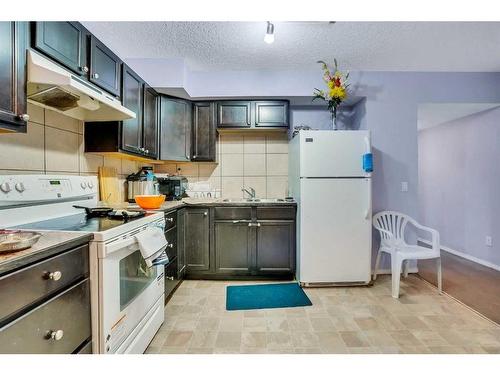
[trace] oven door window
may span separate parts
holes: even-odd
[[[146,288],[156,279],[157,275],[156,267],[149,268],[146,264],[139,250],[137,250],[119,261],[120,291],[120,312],[141,293]]]

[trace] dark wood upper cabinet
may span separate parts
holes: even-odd
[[[159,110],[158,112],[159,104],[159,98],[157,92],[149,86],[144,85],[144,95],[143,118],[143,147],[144,151],[148,156],[156,159],[158,156],[158,142]]]
[[[246,128],[251,126],[251,101],[222,101],[217,103],[217,127],[238,128]]]
[[[279,128],[288,128],[289,124],[289,103],[285,100],[269,100],[263,101],[249,100],[247,101],[221,101],[217,102],[217,127],[220,128],[272,129]]]
[[[6,131],[11,132],[26,132],[26,129],[28,117],[27,113],[26,80],[26,51],[29,45],[28,22],[0,22],[0,132]]]
[[[119,97],[121,89],[121,61],[114,53],[95,37],[90,33],[78,22],[33,22],[32,30],[33,36],[33,47],[65,67],[82,76],[84,76],[91,82],[114,96]]]
[[[212,162],[215,161],[216,153],[216,142],[215,115],[214,111],[215,107],[214,103],[206,102],[202,103],[194,103],[193,108],[192,157],[192,161],[208,161]]]
[[[190,101],[161,95],[160,104],[160,160],[190,161],[191,149],[192,104]]]
[[[33,33],[33,47],[74,72],[80,75],[87,75],[89,70],[87,62],[87,38],[89,33],[82,25],[77,22],[48,22],[34,22],[32,31]]]
[[[122,102],[125,107],[136,113],[136,118],[124,120],[122,123],[122,148],[123,150],[135,153],[142,153],[143,120],[142,116],[143,98],[143,80],[138,75],[125,65],[123,65],[122,94]]]
[[[157,159],[159,154],[159,94],[149,86],[131,69],[123,63],[121,82],[121,97],[123,105],[135,113],[137,118],[120,121],[113,121],[105,123],[100,122],[86,122],[84,135],[85,141],[85,152],[114,153],[125,153],[149,159]]]
[[[89,80],[93,83],[117,97],[119,97],[121,85],[120,75],[121,61],[113,52],[97,39],[93,35],[90,38],[90,73]]]
[[[255,127],[288,127],[288,102],[284,101],[255,101]]]

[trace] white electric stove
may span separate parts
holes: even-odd
[[[96,176],[22,175],[0,175],[0,228],[11,228],[28,229],[40,231],[74,231],[92,233],[94,238],[90,245],[90,267],[93,353],[143,353],[164,320],[164,272],[162,264],[148,268],[141,255],[135,235],[152,226],[164,228],[165,223],[163,213],[147,213],[143,216],[124,220],[107,217],[88,217],[83,210],[74,206],[96,207],[98,203],[98,184]]]

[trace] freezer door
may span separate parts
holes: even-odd
[[[301,186],[300,219],[299,268],[298,281],[305,283],[352,283],[361,282],[368,283],[371,278],[371,181],[367,178],[357,178],[355,179],[301,179]]]
[[[363,155],[370,152],[370,135],[369,131],[304,131],[300,133],[300,177],[367,177],[370,175],[363,170]]]

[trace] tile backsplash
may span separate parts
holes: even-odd
[[[219,163],[168,163],[155,166],[155,172],[173,174],[178,173],[187,177],[190,184],[202,182],[210,184],[211,189],[220,190],[223,198],[240,198],[245,197],[242,188],[255,188],[257,197],[264,198],[283,198],[287,195],[288,177],[288,138],[286,133],[276,133],[240,134],[232,133],[230,134],[220,134],[218,141],[217,148]]]
[[[57,112],[28,104],[28,113],[30,117],[27,133],[5,133],[0,136],[0,174],[64,174],[87,175],[97,175],[99,166],[111,166],[116,167],[119,178],[119,184],[123,194],[123,200],[125,200],[124,191],[124,183],[127,175],[138,170],[142,164],[135,161],[106,157],[98,155],[84,153],[83,122],[63,115]]]

